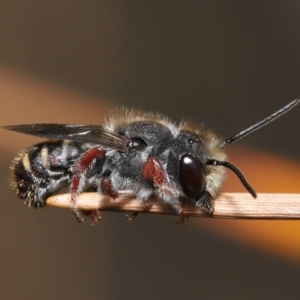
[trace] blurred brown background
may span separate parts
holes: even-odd
[[[0,1],[0,124],[45,122],[76,123],[102,123],[106,113],[115,106],[126,106],[163,112],[177,121],[184,116],[204,123],[226,138],[261,119],[300,95],[300,4],[294,1],[277,2],[265,1],[71,1]],[[174,217],[158,217],[142,215],[134,222],[126,222],[123,214],[105,213],[100,224],[92,227],[87,223],[79,226],[70,212],[49,207],[42,210],[27,209],[11,191],[8,184],[9,164],[18,151],[40,140],[31,137],[0,131],[1,164],[0,239],[1,243],[0,276],[0,299],[7,299],[171,299],[268,299],[299,298],[300,226],[297,222],[191,220],[183,226],[176,225]],[[286,116],[239,142],[245,149],[232,146],[230,158],[244,173],[258,191],[271,192],[300,192],[299,182],[300,178],[299,107]],[[235,190],[244,190],[231,174],[226,189],[236,184]],[[241,243],[233,237],[237,237],[247,243]],[[255,181],[265,183],[261,187]]]

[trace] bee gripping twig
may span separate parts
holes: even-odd
[[[213,215],[205,214],[193,205],[184,205],[184,215],[188,216],[199,217],[229,218],[240,219],[262,219],[291,220],[300,219],[300,194],[278,194],[262,193],[258,194],[256,199],[253,199],[251,195],[247,193],[224,193],[215,199],[215,207]],[[170,207],[154,199],[148,202],[153,204],[150,210],[145,210],[143,201],[136,199],[126,197],[122,197],[115,199],[95,193],[82,193],[77,200],[78,209],[83,210],[118,211],[128,213],[128,212],[172,215],[176,215]],[[69,194],[62,194],[49,197],[47,200],[48,205],[64,208],[71,208],[71,199]]]

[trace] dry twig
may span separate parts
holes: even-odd
[[[212,216],[205,214],[193,205],[188,205],[184,206],[184,215],[188,216],[199,217],[231,218],[264,219],[280,219],[284,220],[291,219],[300,219],[300,194],[274,194],[264,193],[258,194],[255,200],[247,193],[222,193],[215,201],[215,209]],[[121,197],[115,199],[95,193],[83,193],[79,195],[77,205],[80,210],[119,211],[137,213],[148,213],[174,215],[176,214],[166,205],[154,199],[148,203],[154,204],[149,211],[145,211],[143,202],[137,199]],[[47,199],[47,204],[50,205],[63,208],[70,208],[70,194],[62,194],[53,196]]]

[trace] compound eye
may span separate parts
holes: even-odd
[[[204,192],[206,185],[206,180],[203,168],[201,162],[193,156],[188,154],[182,156],[180,163],[180,176],[183,188],[188,197],[197,198]]]
[[[138,138],[133,138],[129,141],[128,146],[131,149],[129,150],[142,151],[146,148],[147,144],[142,139]]]

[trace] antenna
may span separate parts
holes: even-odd
[[[211,159],[205,164],[216,166],[223,166],[230,169],[235,173],[249,193],[255,198],[257,197],[256,193],[254,190],[247,181],[246,179],[239,169],[232,164],[227,161],[221,161],[213,159]]]
[[[296,99],[291,102],[279,110],[264,119],[257,123],[253,125],[233,136],[225,140],[220,144],[220,148],[224,148],[228,146],[230,144],[242,138],[256,130],[266,125],[287,112],[296,106],[300,101],[300,99]]]

